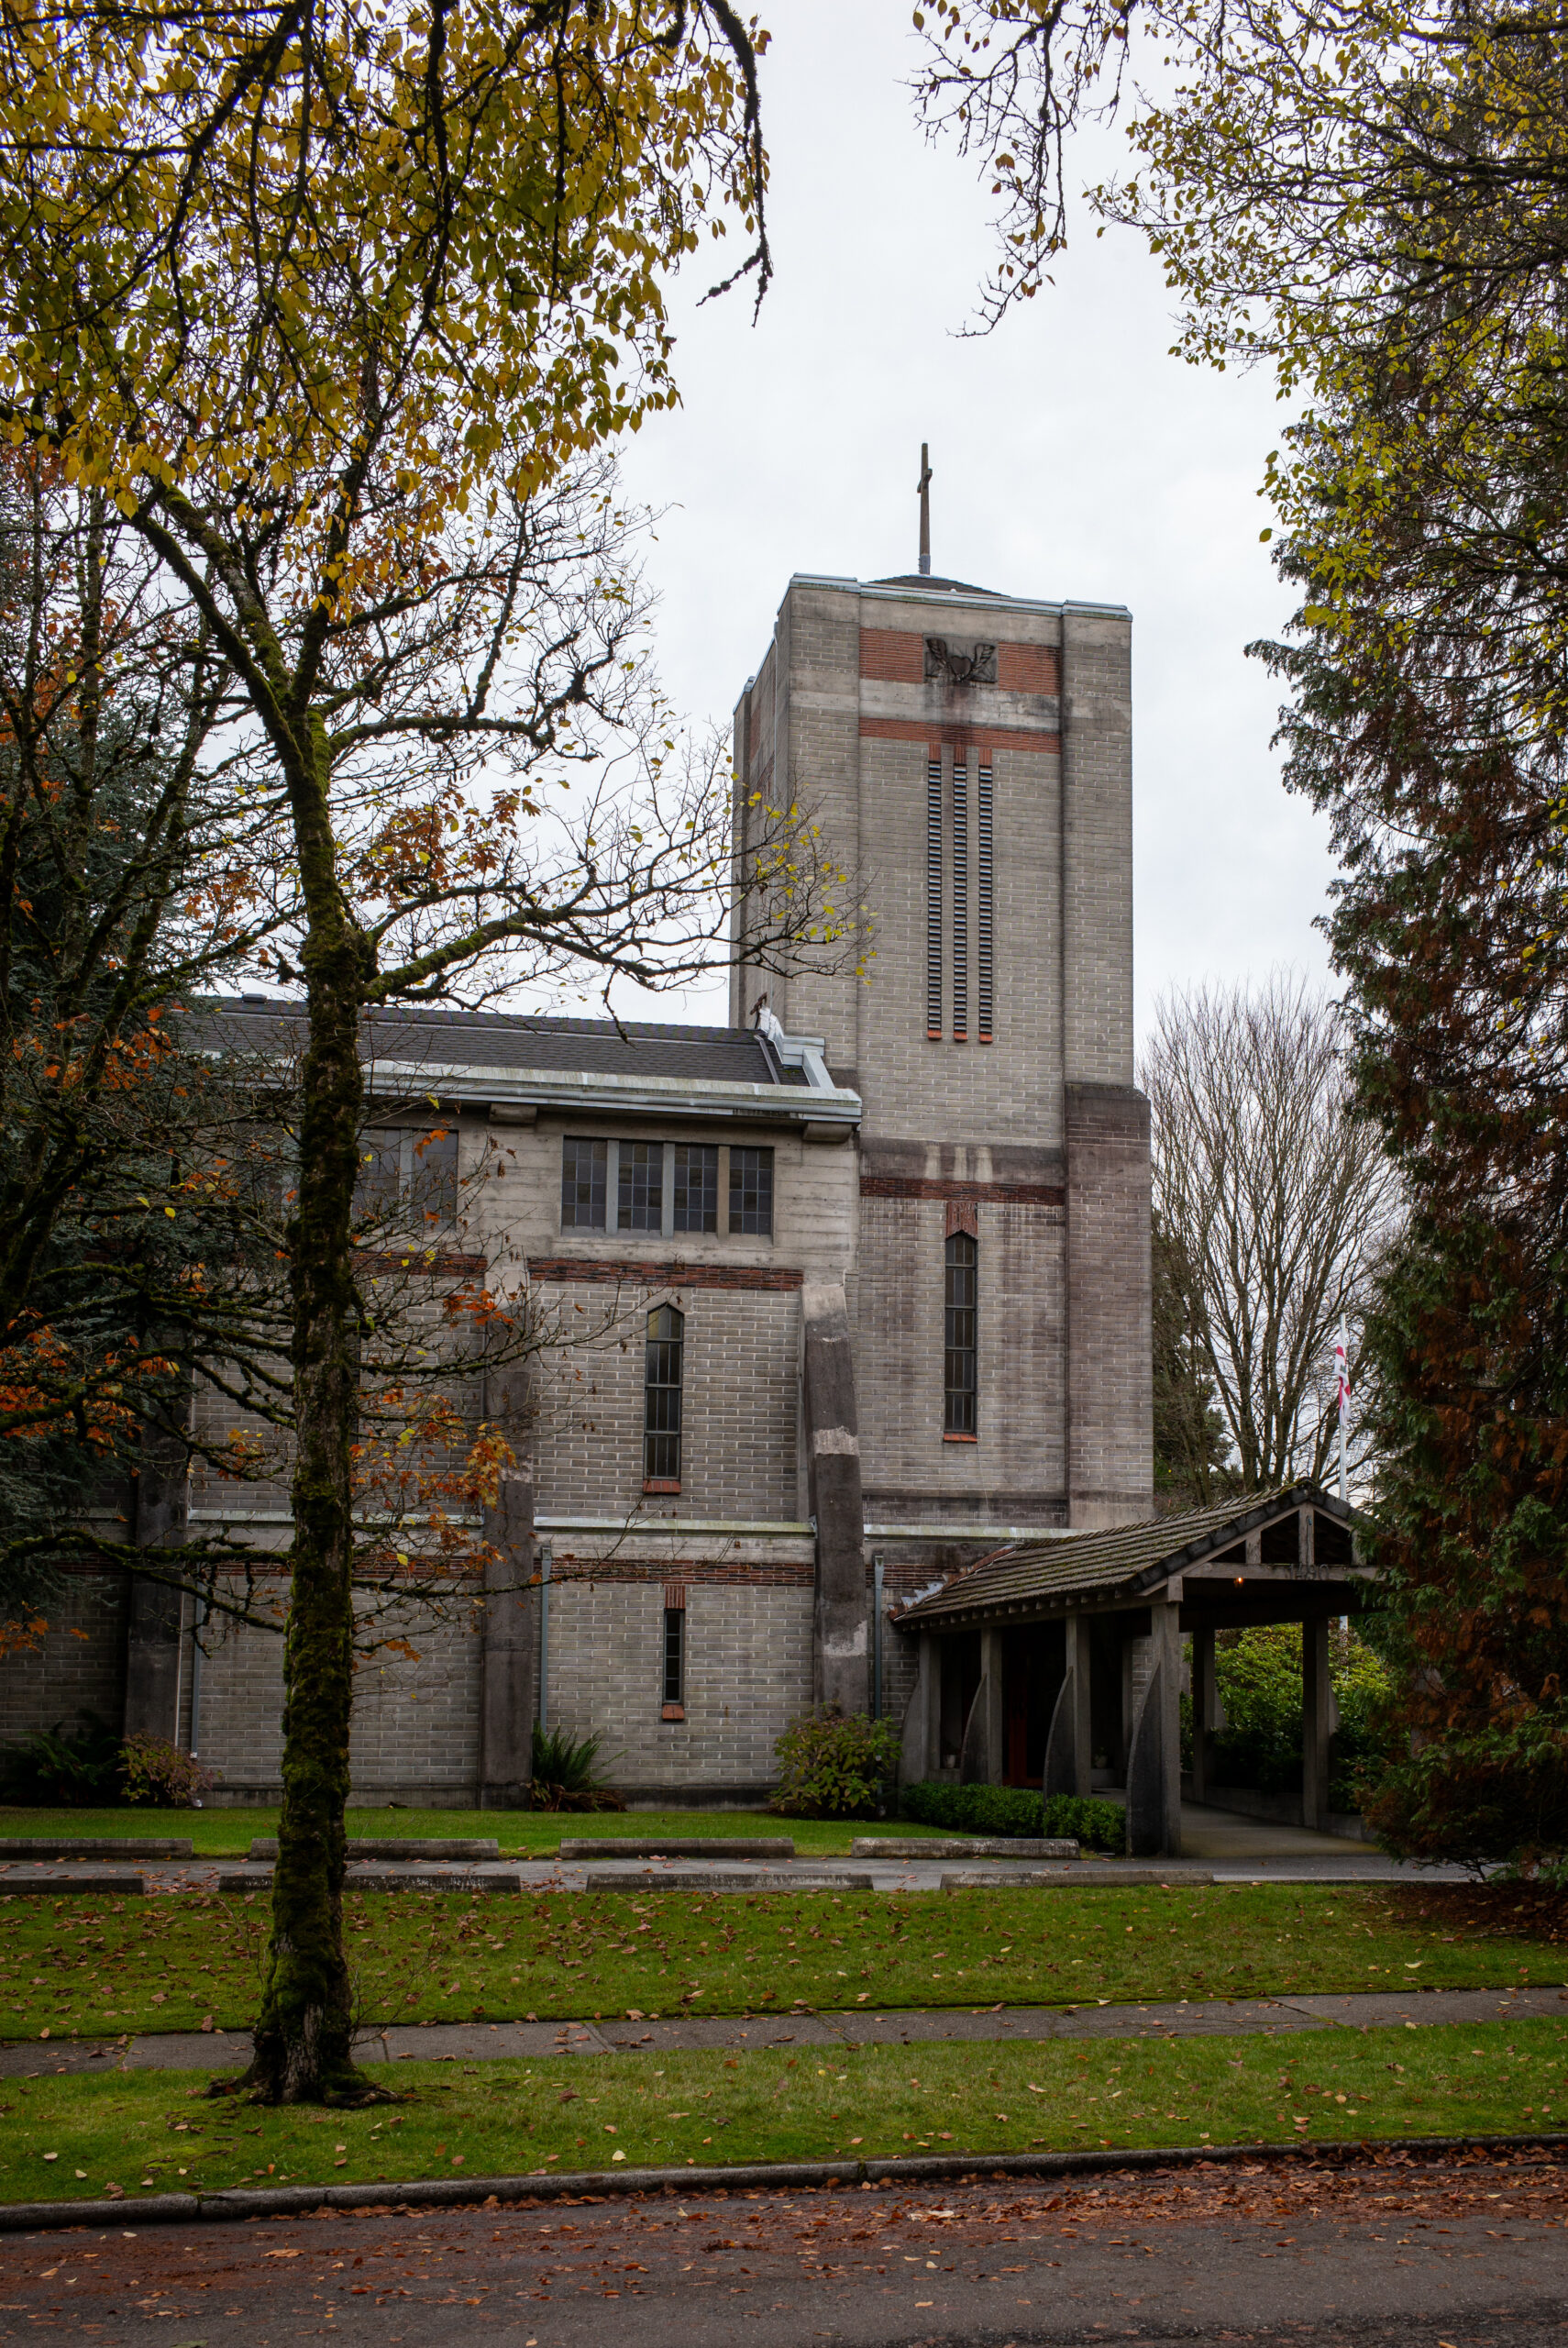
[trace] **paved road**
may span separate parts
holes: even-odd
[[[1279,2164],[1023,2189],[983,2181],[933,2195],[889,2189],[668,2197],[402,2217],[393,2210],[363,2216],[20,2237],[0,2243],[0,2342],[57,2333],[113,2347],[153,2337],[165,2348],[268,2348],[326,2337],[384,2348],[726,2348],[736,2340],[766,2348],[833,2341],[853,2348],[1048,2342],[1276,2342],[1294,2347],[1560,2348],[1568,2314],[1568,2169],[1538,2160],[1526,2166],[1378,2165],[1341,2171]]]

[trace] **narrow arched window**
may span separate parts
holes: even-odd
[[[645,1376],[645,1490],[679,1491],[680,1482],[684,1315],[668,1304],[650,1312],[647,1322]]]
[[[944,1434],[951,1438],[977,1437],[977,1246],[974,1236],[959,1231],[947,1237],[945,1247],[944,1335]]]

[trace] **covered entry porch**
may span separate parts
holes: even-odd
[[[1215,1637],[1222,1630],[1299,1622],[1303,1635],[1302,1825],[1321,1830],[1329,1824],[1329,1768],[1333,1714],[1329,1667],[1330,1623],[1370,1603],[1370,1570],[1357,1561],[1351,1512],[1316,1486],[1297,1485],[1246,1501],[1123,1527],[1021,1543],[979,1561],[904,1611],[898,1632],[919,1641],[919,1671],[904,1723],[902,1777],[1043,1787],[1046,1794],[1121,1791],[1128,1810],[1128,1850],[1138,1855],[1180,1855],[1182,1637],[1189,1635],[1194,1731],[1190,1800],[1213,1803],[1210,1740],[1216,1722]]]

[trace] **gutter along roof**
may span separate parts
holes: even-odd
[[[1131,1524],[1018,1543],[977,1562],[899,1615],[899,1622],[936,1628],[986,1614],[1110,1600],[1136,1603],[1189,1568],[1209,1562],[1250,1534],[1296,1510],[1309,1507],[1350,1533],[1355,1522],[1353,1512],[1313,1485],[1298,1484],[1250,1499]],[[1249,1578],[1323,1582],[1367,1578],[1367,1568],[1345,1562],[1308,1570],[1290,1566],[1250,1565],[1243,1569]]]

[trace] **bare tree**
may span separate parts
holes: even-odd
[[[1320,1478],[1331,1465],[1338,1434],[1331,1352],[1342,1314],[1351,1324],[1353,1363],[1363,1300],[1397,1217],[1397,1181],[1376,1129],[1355,1116],[1344,1059],[1338,1009],[1295,974],[1275,974],[1259,993],[1209,988],[1163,996],[1140,1071],[1153,1111],[1154,1204],[1186,1327],[1183,1357],[1217,1402],[1231,1449],[1230,1474],[1243,1491],[1265,1490],[1298,1477]]]

